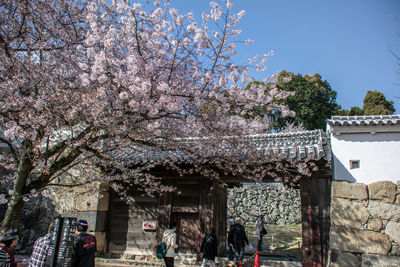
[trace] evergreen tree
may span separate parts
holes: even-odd
[[[339,108],[335,114],[335,115],[348,116],[376,115],[390,115],[394,113],[395,109],[393,105],[393,101],[388,101],[384,95],[384,94],[378,91],[374,90],[375,91],[368,91],[363,101],[363,107],[362,109],[358,107],[354,106],[349,110]]]
[[[387,101],[383,93],[375,90],[373,91],[368,91],[363,101],[363,111],[364,115],[390,115],[394,113],[395,109],[393,105],[393,101]]]
[[[291,124],[296,126],[301,125],[307,130],[318,129],[324,129],[326,124],[326,120],[332,116],[339,107],[336,102],[336,92],[332,89],[330,85],[326,80],[322,80],[320,75],[316,73],[313,76],[290,73],[292,72],[282,71],[279,76],[277,86],[278,88],[293,94],[284,99],[280,100],[279,103],[288,106],[290,110],[294,111],[296,115],[292,117],[283,117],[280,112],[274,112],[275,120],[271,123],[278,131],[284,128],[286,125]]]

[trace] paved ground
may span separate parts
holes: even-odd
[[[266,225],[268,233],[264,238],[263,245],[263,251],[259,253],[261,267],[298,267],[302,266],[301,259],[301,225],[270,226]],[[132,260],[97,258],[96,267],[123,267],[132,266],[155,267],[164,267],[163,261],[151,257],[147,259]],[[255,248],[248,248],[244,262],[243,267],[254,267],[255,254]],[[180,267],[197,267],[201,265],[199,262],[195,262],[188,260],[183,259],[175,261],[175,266]],[[254,227],[248,226],[246,230],[250,242],[254,247],[257,243],[257,237],[254,232]],[[229,261],[226,257],[217,258],[218,267],[231,267],[235,266],[233,261]]]
[[[96,267],[125,267],[129,266],[158,267],[164,267],[163,261],[154,258],[152,259],[150,258],[146,260],[132,260],[116,259],[96,258]],[[274,257],[269,253],[263,251],[259,257],[261,266],[266,267],[298,267],[302,266],[301,261],[294,261],[287,258],[278,257]],[[180,267],[196,267],[200,266],[200,262],[193,262],[185,261],[185,259],[175,260],[175,266]],[[231,267],[235,266],[233,261],[229,261],[228,258],[221,257],[216,260],[218,267]],[[243,263],[243,267],[254,267],[255,254],[246,254],[246,256]]]

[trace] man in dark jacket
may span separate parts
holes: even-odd
[[[208,259],[210,262],[210,267],[214,267],[215,262],[215,258],[217,254],[217,239],[215,233],[215,229],[212,228],[205,236],[202,242],[201,248],[200,250],[202,254],[203,252],[203,261],[201,267],[205,267]]]
[[[71,267],[94,267],[95,265],[96,237],[90,234],[86,233],[88,226],[87,220],[79,220],[77,223],[77,227],[76,232],[77,236],[75,237],[72,252],[71,263]]]
[[[228,237],[228,243],[233,249],[234,254],[236,259],[237,264],[238,262],[243,260],[244,256],[245,246],[250,244],[249,243],[245,230],[244,225],[243,227],[240,223],[240,219],[238,216],[235,220],[235,224],[231,226],[230,231]]]

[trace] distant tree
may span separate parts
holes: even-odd
[[[340,106],[336,104],[336,92],[332,90],[329,83],[325,80],[321,80],[321,76],[317,73],[312,76],[297,74],[291,72],[283,71],[278,75],[278,82],[269,84],[267,86],[270,95],[275,95],[270,91],[277,90],[288,93],[283,97],[274,97],[273,101],[276,105],[277,109],[271,109],[271,106],[267,107],[265,106],[257,107],[252,110],[251,116],[257,116],[261,115],[268,118],[270,124],[274,131],[281,131],[289,125],[292,127],[300,126],[308,130],[325,128],[326,120],[336,113]],[[246,86],[247,90],[254,86],[259,86],[265,83],[258,81],[253,81]],[[284,114],[280,111],[281,107],[286,105],[290,110]]]
[[[388,101],[384,95],[384,94],[378,91],[374,90],[375,91],[368,91],[363,101],[363,107],[362,109],[358,107],[354,106],[349,110],[339,108],[335,114],[335,115],[348,116],[374,115],[390,115],[394,113],[395,109],[393,105],[393,101]]]
[[[364,115],[364,113],[362,109],[356,106],[354,106],[349,110],[339,108],[337,112],[335,112],[335,115],[346,116],[359,116]]]
[[[395,109],[393,105],[393,101],[387,101],[383,93],[375,90],[373,91],[368,91],[363,101],[363,109],[364,115],[389,115],[394,113]]]
[[[301,125],[306,129],[310,130],[315,129],[325,129],[326,119],[330,118],[339,107],[336,102],[336,92],[332,89],[330,85],[326,80],[322,80],[320,75],[316,73],[312,76],[298,74],[296,75],[290,72],[282,71],[279,76],[277,86],[280,89],[295,93],[280,102],[288,106],[290,110],[296,112],[296,116],[292,117],[283,117],[279,116],[275,124],[281,127],[288,124]]]
[[[355,107],[351,107],[349,114],[349,116],[358,116],[363,115],[363,110],[361,108],[354,106]]]

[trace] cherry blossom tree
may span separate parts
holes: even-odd
[[[18,225],[24,200],[50,186],[76,186],[78,181],[63,179],[72,169],[80,167],[88,173],[87,164],[102,166],[104,172],[86,175],[85,181],[120,179],[129,184],[141,185],[148,190],[173,190],[163,186],[161,181],[147,172],[155,163],[125,164],[116,157],[135,147],[165,151],[183,151],[193,167],[183,170],[171,158],[158,162],[183,174],[195,171],[218,179],[218,172],[211,165],[232,174],[246,174],[259,180],[279,169],[285,171],[285,165],[265,167],[267,161],[273,162],[277,155],[263,156],[264,168],[249,164],[260,160],[256,152],[247,154],[243,161],[244,142],[240,141],[242,135],[263,133],[270,127],[267,118],[244,115],[255,106],[264,105],[290,116],[289,108],[272,103],[273,99],[288,97],[286,93],[275,88],[267,90],[258,84],[244,90],[245,84],[253,80],[249,75],[249,66],[263,72],[265,61],[270,53],[249,60],[249,64],[244,66],[235,64],[232,58],[236,53],[236,46],[253,41],[239,42],[238,24],[245,12],[233,13],[231,0],[210,3],[210,12],[202,15],[202,22],[197,22],[193,13],[183,14],[169,6],[169,1],[155,1],[153,5],[125,1],[87,0],[34,0],[30,1],[10,0],[1,2],[0,9],[0,144],[7,147],[8,156],[2,155],[1,166],[9,175],[2,177],[2,183],[11,182],[13,186],[9,193],[9,205],[1,228],[5,229]],[[264,81],[274,81],[273,77]]]

